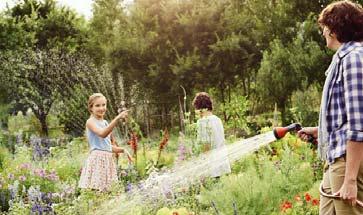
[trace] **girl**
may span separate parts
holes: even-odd
[[[105,191],[109,189],[112,183],[118,181],[116,167],[115,163],[112,156],[112,152],[117,153],[125,152],[125,150],[115,144],[112,144],[112,130],[121,119],[126,119],[128,115],[127,110],[123,111],[109,123],[104,118],[107,108],[107,99],[100,93],[95,93],[89,97],[88,104],[88,109],[91,115],[86,124],[86,132],[87,138],[90,148],[90,153],[82,170],[79,185],[80,188],[88,188],[101,191]]]
[[[228,157],[228,152],[224,142],[225,142],[223,125],[220,119],[212,113],[213,107],[212,101],[208,94],[204,92],[199,92],[201,93],[197,93],[193,101],[193,104],[196,110],[198,111],[201,118],[197,122],[197,140],[202,146],[203,151],[209,151],[211,148],[210,163],[210,176],[217,178],[223,174],[230,173],[231,171],[230,165]]]

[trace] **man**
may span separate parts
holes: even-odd
[[[318,151],[322,159],[326,160],[328,165],[324,173],[323,180],[323,190],[332,194],[340,195],[341,199],[331,199],[321,196],[320,205],[320,214],[324,215],[331,214],[344,215],[363,214],[363,208],[356,206],[357,199],[363,201],[363,10],[361,5],[347,1],[338,1],[329,5],[321,12],[318,22],[323,32],[328,49],[337,50],[326,73],[326,78],[323,91],[319,121],[319,127],[313,127],[303,128],[299,133],[299,137],[305,140],[311,135],[318,139]]]

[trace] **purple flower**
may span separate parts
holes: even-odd
[[[20,177],[19,175],[19,180],[23,182],[26,180],[26,177],[22,175]]]
[[[43,214],[43,209],[41,205],[37,203],[33,204],[33,205],[31,209],[32,212],[38,214]]]
[[[45,177],[46,173],[44,169],[38,169],[40,168],[36,169],[33,171],[35,175],[36,175],[43,178]]]
[[[14,178],[14,174],[10,173],[8,175],[8,179],[13,180]]]
[[[52,171],[51,172],[51,173],[46,176],[47,179],[53,181],[58,181],[59,179],[59,178],[54,170]]]
[[[132,184],[130,183],[129,182],[125,188],[125,191],[128,192],[130,192],[132,189]]]
[[[185,144],[179,144],[178,151],[178,161],[182,161],[186,159],[187,152],[187,148],[183,145]]]

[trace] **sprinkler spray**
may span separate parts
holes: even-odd
[[[285,127],[276,127],[273,129],[273,133],[276,139],[280,139],[284,137],[287,133],[292,131],[296,132],[302,129],[302,127],[301,125],[297,123],[293,123]],[[308,142],[312,143],[316,143],[316,139],[311,135],[307,135],[309,136],[308,141]]]

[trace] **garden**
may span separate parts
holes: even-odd
[[[16,136],[4,133],[1,137],[1,210],[9,214],[88,214],[93,212],[111,214],[119,213],[124,214],[272,214],[318,214],[319,197],[318,188],[322,174],[322,163],[317,157],[314,147],[310,144],[297,139],[294,135],[289,135],[241,158],[232,165],[232,173],[217,179],[207,178],[197,178],[196,182],[175,189],[171,186],[164,196],[154,195],[143,196],[142,201],[134,196],[138,194],[145,194],[141,188],[152,174],[165,172],[173,166],[192,160],[203,153],[192,149],[193,143],[192,135],[177,138],[175,134],[169,134],[167,130],[161,132],[159,141],[153,139],[149,144],[135,135],[130,137],[129,144],[135,163],[129,163],[126,157],[118,157],[118,171],[120,179],[119,183],[115,184],[110,191],[105,193],[89,190],[82,190],[77,187],[81,169],[88,153],[87,141],[83,137],[68,139],[57,134],[57,138],[38,138],[31,134],[19,132],[31,122],[32,115],[28,113],[27,117],[18,115],[9,118],[9,122],[16,118],[17,124]],[[233,145],[237,141],[233,138],[228,140],[229,145]],[[270,132],[268,127],[263,132]],[[192,129],[192,124],[188,127]]]

